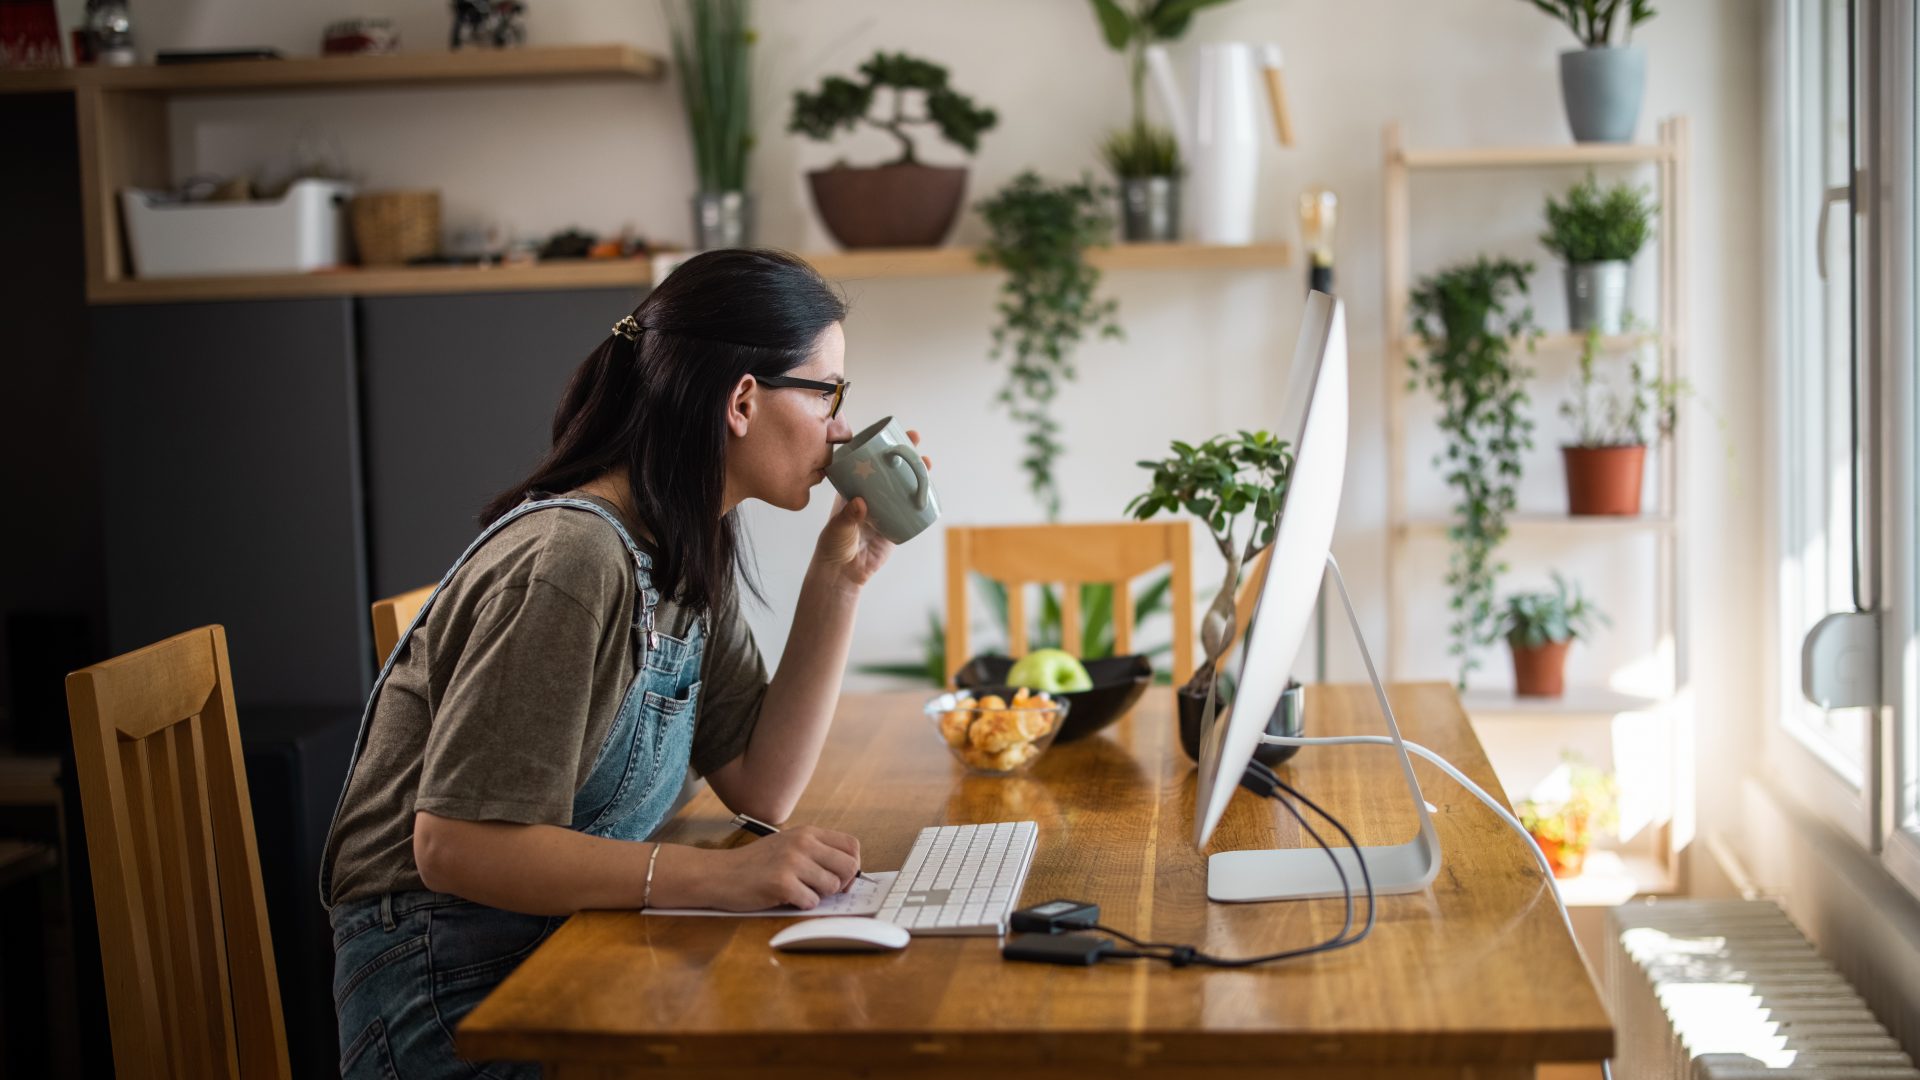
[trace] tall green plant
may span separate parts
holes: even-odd
[[[1544,208],[1548,229],[1539,237],[1544,246],[1569,264],[1632,260],[1651,235],[1653,218],[1658,210],[1649,192],[1622,181],[1602,190],[1592,172],[1585,179],[1567,191],[1564,203],[1549,195]]]
[[[1626,38],[1630,41],[1633,29],[1657,15],[1649,0],[1522,0],[1531,4],[1552,18],[1565,24],[1583,46],[1591,49],[1611,45],[1616,18],[1625,11]]]
[[[1153,44],[1176,40],[1184,35],[1196,13],[1228,0],[1135,0],[1128,6],[1119,0],[1090,0],[1107,45],[1127,58],[1132,117],[1129,129],[1110,136],[1102,151],[1117,176],[1124,178],[1177,175],[1180,170],[1177,151],[1169,134],[1146,123],[1145,107],[1146,49]]]
[[[1116,301],[1095,296],[1101,275],[1084,257],[1084,250],[1109,238],[1113,222],[1106,209],[1108,192],[1087,178],[1077,183],[1051,184],[1029,169],[977,206],[992,232],[980,259],[1007,270],[997,309],[1000,319],[992,331],[992,358],[1008,358],[1008,381],[996,398],[1027,431],[1021,465],[1049,520],[1057,520],[1062,500],[1053,469],[1063,450],[1051,407],[1062,383],[1076,378],[1071,352],[1089,334],[1120,339]]]
[[[1513,343],[1538,335],[1526,299],[1532,264],[1484,257],[1425,278],[1411,295],[1411,314],[1423,348],[1409,358],[1411,388],[1425,387],[1441,406],[1439,425],[1449,444],[1435,459],[1457,495],[1449,535],[1454,546],[1446,579],[1451,589],[1450,654],[1458,658],[1460,686],[1479,664],[1475,649],[1493,640],[1496,632],[1495,591],[1498,576],[1507,569],[1494,554],[1508,534],[1507,516],[1516,505],[1516,489],[1522,473],[1521,453],[1532,446],[1533,423],[1526,411],[1525,381],[1532,373],[1513,358]]]
[[[757,37],[751,26],[752,0],[662,0],[669,24],[674,63],[693,143],[696,172],[702,193],[743,192],[753,140],[751,121],[751,51]]]
[[[1173,454],[1158,461],[1140,461],[1139,466],[1152,472],[1150,488],[1129,503],[1126,513],[1142,521],[1161,513],[1189,513],[1203,521],[1227,565],[1221,585],[1203,622],[1201,637],[1206,656],[1188,684],[1189,691],[1205,692],[1220,658],[1232,644],[1232,630],[1236,624],[1236,598],[1242,569],[1274,542],[1280,510],[1293,458],[1288,444],[1271,433],[1240,431],[1234,436],[1217,436],[1197,446],[1179,441],[1171,443]],[[1243,543],[1237,535],[1243,516],[1251,514]]]

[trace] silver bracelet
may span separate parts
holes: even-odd
[[[661,843],[655,842],[649,859],[643,893],[641,908],[643,910],[650,906],[651,889],[653,884],[654,866],[660,852]]]

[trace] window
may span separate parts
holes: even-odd
[[[1773,111],[1777,304],[1771,397],[1778,442],[1768,463],[1776,484],[1778,717],[1768,736],[1768,769],[1789,793],[1870,847],[1882,850],[1889,868],[1920,894],[1920,689],[1916,689],[1916,612],[1919,608],[1920,442],[1916,440],[1916,306],[1916,118],[1920,113],[1914,58],[1920,47],[1913,5],[1882,0],[1777,0]],[[1811,628],[1831,613],[1849,613],[1878,647],[1881,705],[1825,710],[1808,702],[1801,689],[1801,647]]]

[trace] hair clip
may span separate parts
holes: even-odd
[[[636,343],[643,328],[631,314],[619,320],[612,328],[612,333],[625,338]]]

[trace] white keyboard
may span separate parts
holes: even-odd
[[[1036,848],[1037,826],[1032,821],[923,828],[876,916],[920,935],[999,935],[1005,933],[1007,918],[1018,902]]]

